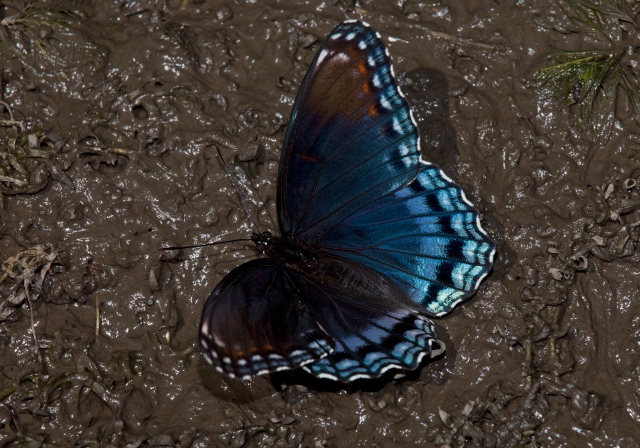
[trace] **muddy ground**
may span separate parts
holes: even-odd
[[[0,292],[0,446],[360,447],[637,447],[640,439],[640,255],[638,250],[640,130],[623,95],[617,99],[613,115],[597,111],[595,132],[576,127],[575,110],[540,97],[532,75],[550,52],[627,44],[628,30],[610,44],[562,27],[565,18],[556,1],[308,1],[217,1],[211,0],[26,2],[1,0],[0,9],[0,185],[0,259],[5,262]],[[342,388],[286,374],[243,381],[228,379],[206,364],[197,347],[197,330],[204,300],[225,273],[256,253],[244,242],[162,255],[157,248],[250,236],[252,229],[215,150],[219,148],[245,186],[248,203],[264,229],[274,230],[274,187],[284,131],[297,89],[323,37],[341,20],[361,17],[381,32],[422,131],[424,155],[458,180],[482,213],[485,227],[499,244],[496,266],[475,297],[435,323],[448,348],[446,356],[406,378]]]

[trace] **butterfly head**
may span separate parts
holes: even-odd
[[[251,239],[255,245],[258,252],[264,254],[268,252],[273,244],[273,240],[271,232],[267,231],[260,233],[253,233]]]

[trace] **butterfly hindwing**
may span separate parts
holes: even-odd
[[[480,225],[477,213],[460,188],[444,175],[441,170],[432,165],[424,164],[419,176],[406,186],[379,198],[356,212],[317,238],[317,243],[323,252],[346,258],[358,264],[366,265],[388,276],[402,287],[414,301],[422,305],[431,315],[439,316],[450,312],[456,304],[472,295],[491,268],[494,254],[494,245]]]
[[[411,302],[395,284],[383,275],[363,266],[354,266],[346,273],[341,267],[350,265],[343,260],[324,257],[318,261],[324,269],[322,274],[313,278],[298,272],[291,272],[291,277],[310,314],[332,340],[335,350],[321,360],[307,364],[303,368],[317,377],[344,382],[351,382],[358,379],[378,378],[390,369],[412,370],[416,368],[423,359],[436,356],[444,351],[444,346],[436,337],[433,325],[428,318],[411,306]],[[330,282],[325,272],[340,271],[339,277]],[[356,279],[365,279],[368,285],[352,285]]]
[[[331,340],[299,301],[298,295],[281,264],[268,257],[250,261],[233,270],[217,285],[205,304],[200,330],[200,343],[205,357],[220,371],[237,378],[296,368],[327,356],[334,348]]]

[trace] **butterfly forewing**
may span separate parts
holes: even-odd
[[[293,111],[282,153],[278,186],[278,206],[280,226],[284,236],[291,236],[307,242],[377,198],[408,183],[418,174],[419,164],[418,134],[410,115],[410,111],[396,84],[387,52],[379,36],[373,29],[358,22],[345,22],[337,27],[325,41],[302,84]]]

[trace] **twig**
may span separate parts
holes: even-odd
[[[96,313],[95,322],[95,333],[96,339],[99,335],[100,327],[100,302],[99,295],[96,291],[95,298],[95,315]]]
[[[26,129],[24,123],[15,120],[13,115],[12,110],[8,103],[5,102],[0,100],[0,105],[4,106],[7,110],[9,114],[10,118],[10,120],[0,120],[0,125],[7,126],[18,126],[23,133]]]
[[[495,51],[504,52],[509,50],[504,47],[487,44],[471,39],[458,37],[447,33],[432,30],[422,25],[414,24],[408,24],[410,28],[418,29],[424,33],[437,38],[449,41],[460,46],[469,46],[491,51]]]
[[[27,183],[29,182],[21,180],[5,176],[0,175],[0,182],[3,182],[12,183],[19,187],[23,187],[29,184]]]
[[[25,277],[24,282],[24,286],[27,300],[29,305],[31,325],[31,329],[34,340],[34,344],[39,363],[42,364],[42,358],[40,350],[36,333],[34,317],[33,305],[30,294],[29,289],[29,284],[27,279]]]

